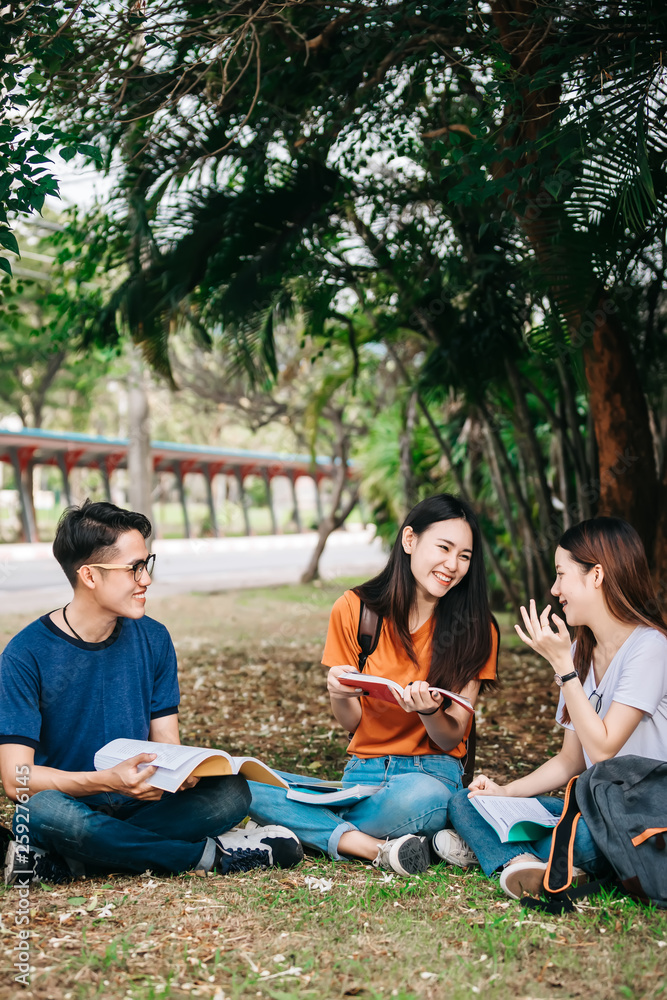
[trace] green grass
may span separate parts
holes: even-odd
[[[325,609],[330,608],[333,602],[346,590],[358,585],[361,581],[359,577],[336,577],[331,579],[317,580],[310,584],[297,584],[260,588],[248,588],[239,593],[237,603],[243,607],[253,603],[282,602],[289,604],[301,604],[304,608],[313,607]]]
[[[72,937],[72,954],[65,944],[48,957],[48,970],[33,974],[33,995],[81,998],[120,996],[137,999],[192,996],[305,1000],[351,996],[415,999],[446,996],[452,1000],[490,995],[499,1000],[556,997],[626,997],[634,999],[665,996],[664,952],[657,942],[667,940],[667,913],[643,907],[626,898],[607,893],[584,902],[578,912],[555,918],[525,911],[480,874],[439,865],[422,875],[402,880],[362,864],[309,859],[297,869],[226,877],[121,880],[113,892],[85,882],[86,891],[97,895],[94,908],[71,917],[70,889],[34,894],[34,915],[42,914],[48,903],[52,916],[67,916],[54,935]],[[99,905],[116,900],[113,920],[94,919]],[[332,885],[323,893],[305,879],[329,879]],[[34,945],[44,944],[38,925]],[[2,899],[6,911],[11,890]]]

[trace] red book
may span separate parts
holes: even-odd
[[[403,697],[405,689],[395,681],[383,677],[352,671],[347,671],[338,675],[337,680],[343,685],[362,690],[363,695],[396,704],[392,691]],[[452,703],[459,705],[471,714],[474,714],[474,707],[468,699],[459,694],[437,687],[430,687],[428,691],[442,693],[444,697],[443,706],[447,707]]]

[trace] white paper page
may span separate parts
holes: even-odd
[[[157,753],[156,759],[146,766],[157,766],[172,770],[178,768],[183,764],[214,754],[215,751],[199,748],[130,739],[120,738],[110,742],[95,755],[95,762],[98,767],[98,759],[112,759],[116,762],[128,759],[142,753]]]
[[[552,828],[558,823],[559,817],[552,815],[536,798],[515,798],[503,796],[475,796],[470,801],[485,819],[492,819],[506,834],[514,823],[528,821],[538,823]]]

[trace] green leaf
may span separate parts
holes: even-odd
[[[12,274],[12,268],[9,260],[3,257],[0,257],[0,270],[6,273],[11,276]]]
[[[0,246],[15,253],[20,256],[19,246],[15,236],[10,230],[4,229],[0,229]]]
[[[60,157],[67,162],[71,160],[75,157],[77,152],[76,148],[70,147],[66,147],[59,150]]]
[[[77,146],[78,151],[83,154],[91,157],[99,162],[102,162],[102,151],[96,146],[88,144],[83,144],[79,143]]]
[[[77,906],[82,904],[86,901],[86,897],[82,896],[75,896],[67,898],[67,902],[73,905],[77,905]]]

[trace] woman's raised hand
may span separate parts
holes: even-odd
[[[468,797],[471,798],[477,795],[498,795],[502,796],[507,794],[505,788],[483,774],[479,774],[468,786]]]
[[[419,681],[408,684],[404,690],[404,697],[402,698],[393,691],[394,697],[398,704],[407,712],[415,712],[428,714],[435,713],[442,703],[443,697],[442,693],[430,692],[428,681]]]
[[[572,641],[564,621],[556,615],[551,613],[551,607],[547,606],[538,617],[535,600],[531,598],[528,611],[524,606],[520,608],[527,635],[517,623],[514,627],[516,632],[523,642],[547,660],[557,672],[567,672],[566,668],[572,669],[570,650]],[[550,615],[558,631],[553,631],[549,619]]]
[[[350,671],[357,671],[356,667],[348,665],[341,665],[330,668],[327,679],[327,688],[331,697],[349,699],[358,699],[362,693],[362,688],[353,688],[349,686],[341,684],[338,680],[338,676],[342,673]]]

